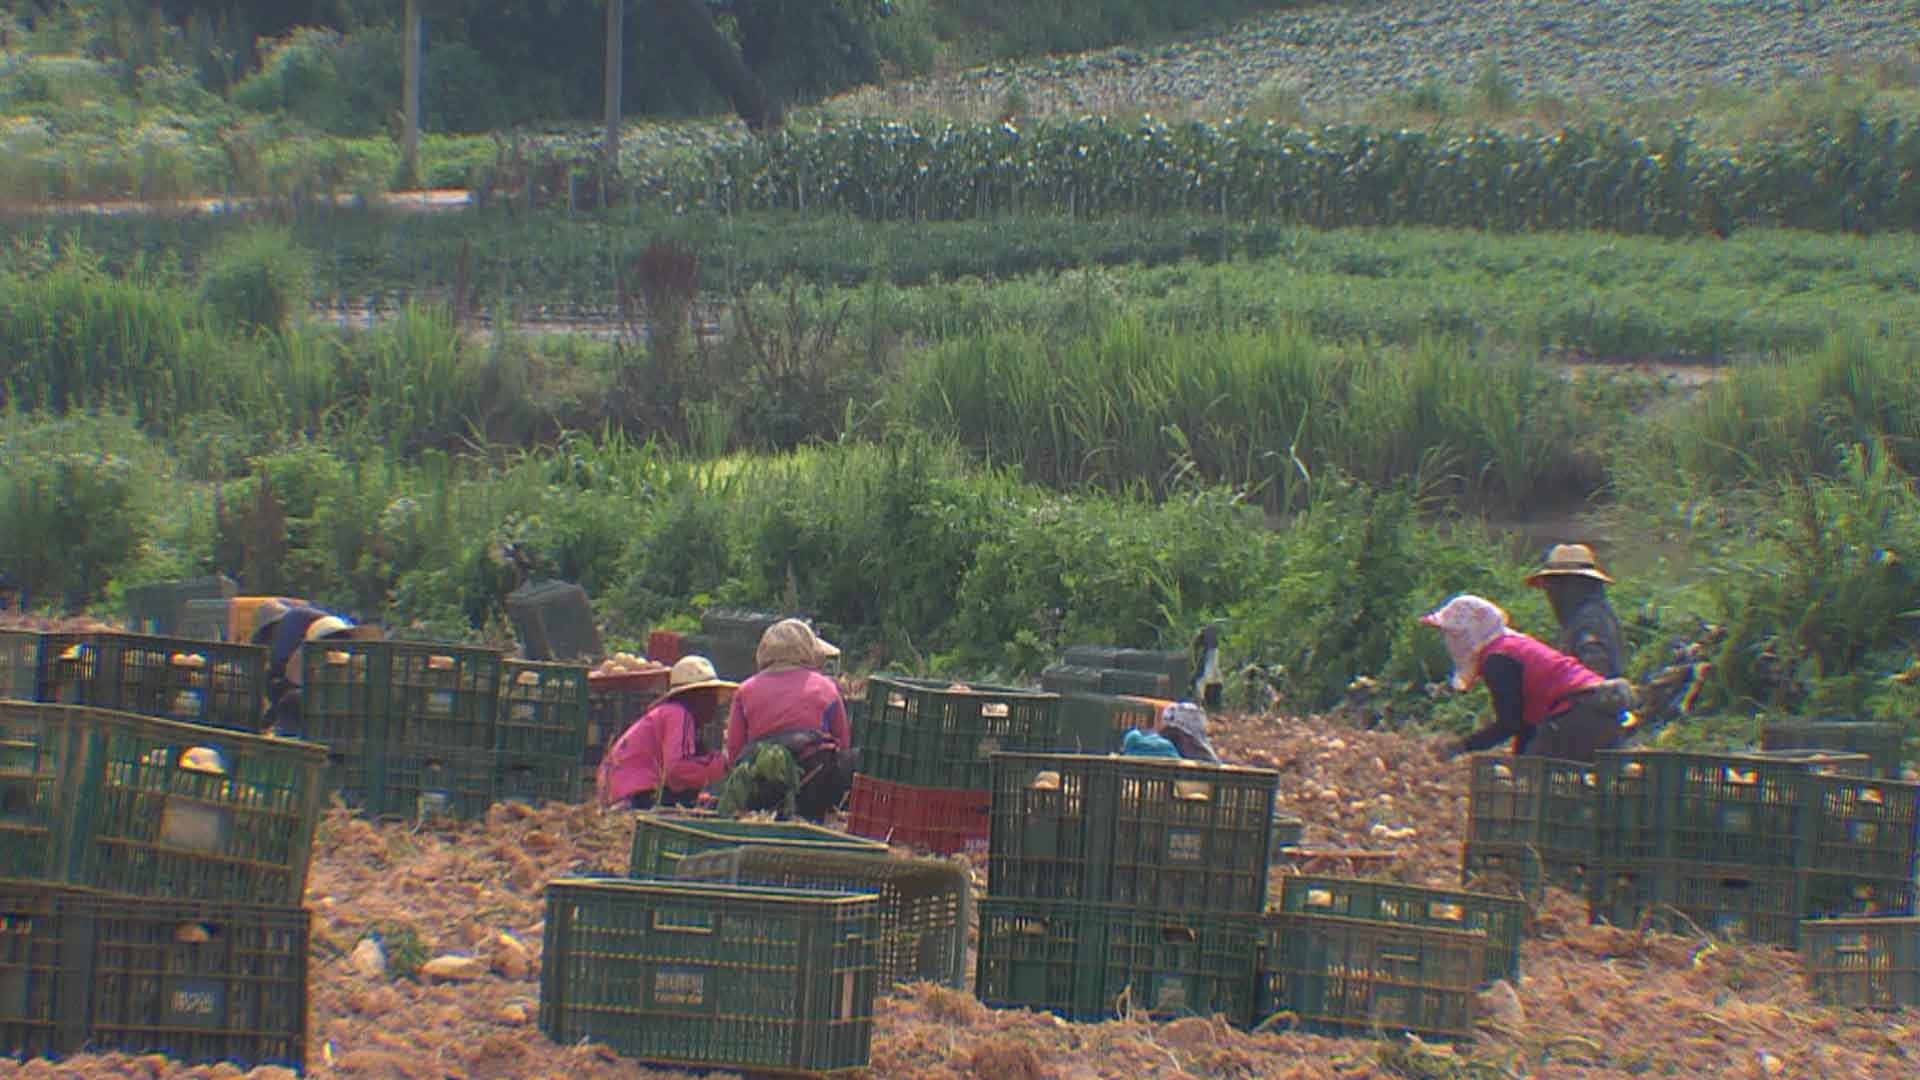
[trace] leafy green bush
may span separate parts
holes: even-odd
[[[133,562],[153,528],[153,518],[144,498],[150,480],[125,459],[111,454],[47,453],[17,454],[8,449],[0,451],[5,468],[0,474],[0,575],[11,581],[27,606],[56,606],[75,612],[103,595],[112,576]]]
[[[279,330],[304,315],[312,293],[313,256],[295,242],[287,230],[275,228],[257,228],[233,236],[211,255],[201,279],[201,294],[210,309],[227,325],[252,330]]]

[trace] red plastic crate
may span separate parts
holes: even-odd
[[[986,849],[990,828],[989,808],[990,794],[987,790],[922,787],[879,780],[864,774],[855,775],[849,799],[848,831],[856,835],[945,855]]]
[[[670,666],[682,657],[682,634],[674,631],[656,630],[649,634],[646,650],[648,659]]]

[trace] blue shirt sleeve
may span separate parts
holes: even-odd
[[[1133,729],[1128,731],[1122,744],[1121,754],[1132,756],[1149,756],[1177,758],[1181,756],[1178,750],[1170,740],[1160,735]]]

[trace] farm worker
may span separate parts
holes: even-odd
[[[1602,678],[1575,659],[1507,626],[1505,612],[1488,600],[1464,593],[1419,618],[1422,624],[1440,629],[1453,662],[1452,687],[1463,692],[1482,679],[1486,682],[1496,718],[1477,732],[1449,743],[1442,751],[1443,758],[1490,748],[1503,739],[1512,738],[1514,753],[1591,763],[1596,751],[1617,744],[1624,714],[1632,702],[1632,688],[1625,680]]]
[[[1613,580],[1600,569],[1590,547],[1580,544],[1563,544],[1552,547],[1542,568],[1524,579],[1527,585],[1544,589],[1561,628],[1560,649],[1597,674],[1610,679],[1622,676],[1624,651],[1619,623],[1605,595],[1605,586]]]
[[[823,663],[841,655],[838,648],[819,638],[805,621],[785,618],[766,629],[756,649],[756,673],[743,682],[732,702],[726,736],[727,758],[746,772],[732,801],[751,811],[789,806],[803,817],[818,820],[843,800],[850,786],[859,755],[851,748],[848,715],[836,683],[818,670]],[[770,764],[754,765],[763,752],[777,759],[776,747],[790,755],[795,770],[787,771]]]
[[[1182,758],[1216,764],[1220,760],[1209,742],[1206,732],[1208,717],[1205,709],[1192,701],[1184,700],[1166,705],[1160,712],[1159,727],[1161,732],[1176,748]]]
[[[305,643],[312,641],[370,640],[382,637],[379,627],[358,625],[339,615],[311,605],[270,601],[257,610],[250,642],[268,647],[267,693],[268,707],[263,729],[285,735],[299,735],[301,682],[303,677]]]
[[[1128,729],[1119,752],[1124,756],[1159,757],[1177,759],[1183,755],[1171,740],[1158,730],[1137,728]]]
[[[717,744],[719,710],[724,696],[738,685],[718,678],[712,663],[706,657],[691,655],[680,658],[671,668],[667,690],[619,736],[600,763],[595,786],[601,805],[610,806],[624,802],[636,809],[695,805],[702,790],[720,779],[726,771],[727,757]]]

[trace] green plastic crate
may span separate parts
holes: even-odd
[[[387,715],[387,732],[396,747],[434,751],[493,750],[506,657],[497,650],[408,642],[384,641],[360,643],[384,649],[390,654]]]
[[[1044,669],[1040,676],[1040,686],[1046,691],[1060,693],[1088,693],[1098,695],[1101,690],[1101,676],[1104,668],[1067,664],[1053,664]]]
[[[1060,734],[1051,745],[1036,748],[1074,753],[1105,754],[1118,751],[1127,732],[1134,729],[1150,728],[1157,722],[1158,710],[1153,702],[1131,696],[1076,692],[1067,692],[1060,695]]]
[[[982,900],[975,994],[991,1007],[1045,1010],[1072,1020],[1096,1021],[1136,1012],[1160,1018],[1220,1015],[1239,1027],[1252,1022],[1260,937],[1260,916],[1203,915],[1159,912],[1115,905],[988,897]]]
[[[680,862],[689,855],[746,844],[770,846],[798,853],[837,851],[885,853],[887,845],[805,822],[748,821],[700,814],[670,814],[642,811],[635,813],[635,829],[628,876],[632,878],[674,878]]]
[[[230,1062],[243,1069],[272,1065],[299,1071],[304,1066],[308,1037],[309,913],[300,907],[269,907],[78,895],[59,901],[64,936],[87,935],[91,956],[88,966],[89,998],[84,1034],[84,1049],[162,1055],[191,1064]]]
[[[684,1068],[831,1073],[862,1068],[869,1062],[875,982],[872,942],[875,895],[683,882],[561,878],[547,885],[540,1007],[540,1029],[559,1044],[593,1040],[644,1062]]]
[[[1584,897],[1590,857],[1575,859],[1553,857],[1527,845],[1485,843],[1470,841],[1464,846],[1461,878],[1463,886],[1481,891],[1510,889],[1530,898],[1538,898],[1545,887],[1553,886]]]
[[[1804,872],[1799,875],[1797,913],[1804,918],[1891,917],[1915,914],[1916,891],[1920,891],[1914,878],[1875,878],[1843,873]]]
[[[1809,988],[1816,997],[1833,1005],[1887,1009],[1920,1007],[1920,917],[1817,920],[1804,921],[1801,928],[1802,954]]]
[[[767,846],[741,846],[688,855],[678,864],[678,879],[878,894],[875,936],[879,991],[884,992],[901,983],[932,980],[958,989],[965,986],[971,886],[969,869],[963,861],[896,857],[889,854],[832,850],[793,851]]]
[[[157,635],[172,635],[181,633],[187,604],[194,600],[229,601],[237,594],[236,584],[222,574],[132,586],[124,589],[123,600],[128,628],[135,633]]]
[[[1599,806],[1597,769],[1593,765],[1532,756],[1476,755],[1471,759],[1468,843],[1533,849],[1543,860],[1584,863],[1592,857],[1595,824]]]
[[[63,853],[69,840],[76,803],[69,768],[72,730],[77,721],[71,708],[12,701],[0,702],[0,879],[57,880],[64,874]]]
[[[1897,723],[1842,720],[1778,719],[1765,722],[1761,730],[1761,746],[1764,750],[1817,749],[1859,752],[1867,755],[1872,769],[1883,778],[1900,778],[1904,765],[1905,728]]]
[[[1669,751],[1600,751],[1596,766],[1600,802],[1594,849],[1597,862],[1653,860],[1789,869],[1804,866],[1812,836],[1816,800],[1808,793],[1807,778],[1844,767],[1833,758],[1779,758],[1756,754],[1710,754]]]
[[[70,704],[97,704],[101,696],[98,635],[7,630],[0,630],[0,699]]]
[[[262,646],[133,634],[100,634],[94,638],[100,650],[97,694],[90,700],[93,704],[140,715],[249,732],[259,730],[265,714],[268,650]]]
[[[313,838],[323,801],[324,747],[95,709],[75,709],[66,768],[76,803],[64,861],[69,884],[132,896],[288,905],[299,904],[304,892]]]
[[[587,798],[588,775],[578,756],[532,755],[502,755],[496,755],[493,800],[497,802],[515,802],[537,807],[550,803],[581,803]]]
[[[67,891],[51,887],[7,881],[0,874],[0,1058],[58,1056],[71,1051],[82,1042],[89,987],[90,944],[82,927],[61,917],[58,901]]]
[[[1520,942],[1527,914],[1526,902],[1513,897],[1404,885],[1397,882],[1317,876],[1287,875],[1283,880],[1277,912],[1383,922],[1450,930],[1481,937],[1488,942],[1480,981],[1518,981]]]
[[[1278,774],[1274,771],[1142,757],[1005,753],[994,756],[988,876],[995,896],[1122,903],[1168,911],[1257,913],[1265,901]]]
[[[1282,1016],[1298,1029],[1330,1033],[1414,1034],[1426,1038],[1466,1040],[1474,1036],[1475,987],[1486,967],[1487,938],[1477,934],[1408,924],[1290,913],[1267,915],[1264,922],[1264,962],[1255,1017],[1263,1024]]]
[[[350,771],[359,768],[369,757],[385,752],[390,743],[387,725],[393,650],[376,647],[380,642],[326,642],[327,648],[301,649],[302,675],[298,737],[327,746],[339,765]]]
[[[1866,878],[1913,881],[1916,871],[1917,840],[1920,836],[1920,783],[1815,774],[1803,779],[1811,809],[1811,836],[1800,867],[1813,872],[1842,874]]]
[[[948,682],[910,679],[896,676],[875,676],[868,682],[869,728],[876,737],[863,748],[862,771],[882,780],[922,787],[983,790],[989,786],[989,756],[997,750],[1048,749],[1060,738],[1059,695],[1027,689],[971,684],[960,690]]]
[[[429,749],[415,752],[387,751],[360,764],[360,781],[364,801],[348,803],[364,810],[369,817],[417,822],[479,820],[496,799],[498,756],[487,750]]]
[[[1773,867],[1716,866],[1690,862],[1640,861],[1604,864],[1591,872],[1589,882],[1590,916],[1615,926],[1631,929],[1644,924],[1661,931],[1688,934],[1702,932],[1727,939],[1794,946],[1802,916],[1801,874]]]
[[[588,668],[579,665],[513,660],[504,661],[499,718],[496,726],[494,748],[503,754],[521,756],[570,757],[577,762],[583,759],[588,740],[589,705]]]

